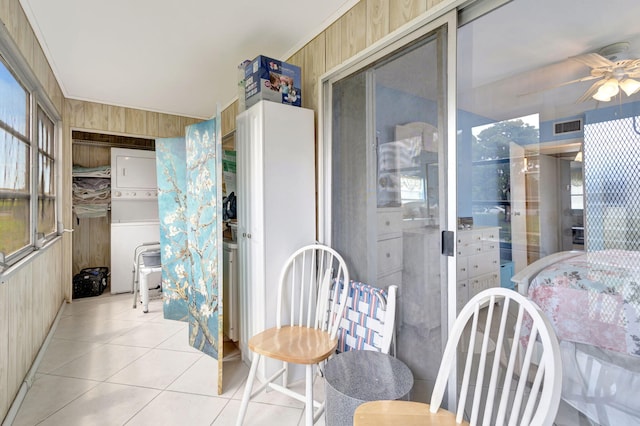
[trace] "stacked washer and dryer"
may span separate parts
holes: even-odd
[[[160,242],[156,170],[156,156],[154,151],[120,148],[111,148],[111,294],[133,292],[133,267],[136,248],[145,243],[154,242]],[[159,288],[161,279],[161,272],[154,272],[147,277],[149,289]]]

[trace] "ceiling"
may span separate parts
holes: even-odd
[[[355,4],[358,0],[282,0],[275,2],[248,0],[179,0],[19,0],[51,65],[65,97],[70,98],[200,118],[215,117],[217,103],[223,108],[237,97],[237,67],[244,59],[252,59],[260,54],[283,60],[300,48]]]
[[[201,118],[215,116],[217,102],[224,108],[237,97],[237,64],[261,54],[280,59],[287,58],[355,4],[358,0],[282,0],[276,4],[251,0],[221,1],[183,0],[179,2],[170,0],[20,0],[66,97]],[[640,12],[640,1],[634,0],[516,0],[462,27],[458,34],[458,107],[495,120],[501,120],[539,112],[541,121],[572,116],[601,105],[591,100],[579,104],[575,102],[593,82],[585,82],[554,88],[558,84],[588,75],[590,69],[568,57],[595,51],[610,44],[623,41],[630,42],[630,54],[640,58],[640,31],[637,22]],[[618,102],[640,100],[640,93],[628,98],[623,94]],[[395,77],[393,84],[400,90],[405,79]],[[415,94],[416,87],[403,88]]]
[[[574,116],[585,111],[610,105],[614,102],[598,103],[592,99],[580,103],[576,102],[595,80],[558,87],[558,85],[589,75],[591,68],[568,58],[590,52],[596,52],[603,47],[619,42],[629,42],[629,56],[640,59],[640,28],[637,21],[640,16],[640,2],[636,0],[516,0],[462,27],[458,33],[458,107],[495,120],[502,120],[537,113],[542,121]],[[624,94],[616,98],[615,103],[640,100],[640,93],[629,97]]]

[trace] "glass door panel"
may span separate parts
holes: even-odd
[[[349,264],[351,278],[381,287],[399,286],[396,325],[397,357],[405,362],[413,372],[416,384],[412,397],[426,401],[435,380],[440,363],[446,326],[447,287],[446,258],[440,254],[441,232],[446,224],[445,184],[446,94],[444,70],[446,66],[446,30],[440,29],[415,40],[408,45],[333,83],[331,94],[332,115],[331,132],[331,245],[343,255]]]

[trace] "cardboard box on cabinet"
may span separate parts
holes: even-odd
[[[247,109],[261,100],[265,100],[297,106],[301,106],[301,72],[300,67],[261,55],[250,62],[245,68],[245,101]]]

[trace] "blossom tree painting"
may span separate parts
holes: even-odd
[[[189,257],[187,227],[186,157],[186,142],[184,138],[165,138],[156,140],[156,163],[158,182],[158,198],[160,217],[160,234],[162,269],[162,284],[164,317],[168,319],[187,321],[188,317],[188,297],[190,277],[185,266],[189,264]]]
[[[187,228],[191,285],[188,303],[189,319],[189,341],[192,346],[218,359],[221,354],[221,330],[222,306],[221,302],[222,254],[221,157],[221,149],[216,130],[216,120],[212,119],[186,127],[187,179]]]
[[[189,322],[189,342],[191,346],[219,360],[222,358],[222,244],[222,174],[219,118],[187,126],[185,138],[156,139],[156,147],[161,244],[164,318]],[[218,394],[222,389],[222,362],[218,366]]]

